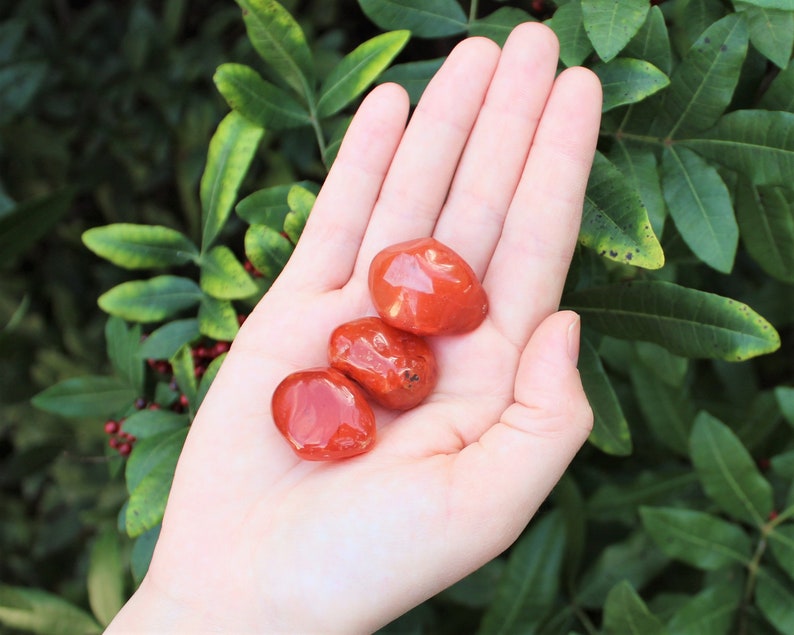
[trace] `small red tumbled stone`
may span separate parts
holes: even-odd
[[[300,458],[310,460],[333,460],[351,457],[367,451],[373,446],[376,436],[375,416],[362,391],[356,384],[335,368],[316,368],[290,374],[277,386],[270,403],[275,425]]]

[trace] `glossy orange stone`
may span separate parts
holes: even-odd
[[[420,335],[454,334],[471,331],[482,323],[488,311],[487,296],[475,273],[460,255],[434,238],[427,237],[396,244],[378,253],[372,261],[369,272],[369,289],[377,312],[385,322],[397,328]]]
[[[372,448],[376,438],[375,416],[363,392],[353,381],[334,368],[316,368],[289,374],[277,387],[272,397],[271,410],[276,426],[300,458],[310,460],[330,460],[343,459],[363,453]]]
[[[376,317],[365,317],[344,324],[334,329],[329,342],[329,361],[331,366],[339,370],[358,383],[373,400],[387,408],[399,410],[406,410],[414,407],[427,397],[437,383],[438,373],[435,357],[427,342],[419,336],[393,327]]]

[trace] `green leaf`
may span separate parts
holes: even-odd
[[[732,99],[747,52],[748,40],[747,28],[744,21],[735,14],[730,14],[713,24],[702,33],[672,74],[670,86],[665,92],[653,130],[659,137],[674,138],[685,138],[689,135],[708,129],[715,124]]]
[[[777,9],[787,11],[794,11],[794,0],[742,0],[744,4],[771,9]]]
[[[130,537],[137,537],[161,522],[179,456],[187,434],[186,428],[144,439],[136,443],[127,463],[125,476],[130,497],[126,512],[126,530]]]
[[[642,203],[646,209],[655,236],[662,236],[667,212],[662,190],[656,156],[650,148],[634,145],[620,140],[614,143],[608,157],[627,179],[630,185],[639,193]]]
[[[6,265],[29,248],[36,242],[48,233],[52,228],[68,211],[74,194],[73,190],[69,189],[20,204],[0,215],[0,266]]]
[[[333,127],[332,131],[322,155],[323,164],[329,168],[333,165],[353,117],[349,115],[338,120]]]
[[[629,455],[632,450],[632,442],[628,424],[608,376],[595,349],[587,337],[581,339],[580,353],[578,367],[584,389],[594,414],[594,426],[589,438],[591,443],[606,453],[621,456]]]
[[[16,631],[22,631],[44,635],[92,635],[102,633],[102,627],[86,612],[54,594],[38,589],[7,585],[0,585],[0,624]]]
[[[558,37],[560,48],[559,56],[564,65],[568,67],[581,65],[594,49],[586,33],[582,13],[582,6],[580,0],[573,0],[558,7],[553,16],[546,23],[555,33]]]
[[[666,635],[667,631],[660,620],[653,615],[628,581],[623,581],[616,585],[608,594],[604,608],[603,635]]]
[[[782,634],[794,632],[794,587],[791,583],[787,582],[772,574],[762,566],[758,571],[755,594],[755,604],[761,612],[778,630]]]
[[[279,130],[311,125],[311,118],[305,107],[298,102],[287,92],[265,80],[253,68],[240,64],[228,63],[219,66],[213,77],[216,87],[231,108],[256,125],[267,130]]]
[[[779,72],[774,78],[766,89],[758,104],[758,108],[773,111],[779,111],[794,112],[794,64],[790,64],[787,68]]]
[[[238,191],[264,133],[263,129],[250,122],[232,110],[220,123],[209,144],[207,162],[201,179],[200,190],[203,229],[202,240],[202,252],[207,251],[224,226],[236,200]]]
[[[703,512],[685,509],[657,507],[641,507],[640,514],[644,528],[660,548],[669,556],[702,570],[715,570],[737,564],[748,565],[751,559],[753,546],[748,535],[737,525]]]
[[[93,614],[103,626],[107,626],[123,606],[126,600],[124,585],[127,570],[122,566],[120,545],[117,531],[114,526],[100,533],[91,551],[87,576],[87,585],[89,601]]]
[[[198,316],[200,334],[221,341],[232,341],[239,330],[239,323],[237,317],[237,312],[230,301],[217,299],[209,296],[204,296],[201,301]]]
[[[256,269],[268,279],[273,281],[278,276],[288,261],[293,249],[292,243],[278,232],[265,225],[251,225],[245,234],[245,252],[247,257]]]
[[[788,187],[756,186],[745,179],[740,179],[736,194],[736,215],[742,240],[748,252],[761,266],[766,273],[784,282],[794,283],[794,190]]]
[[[215,298],[225,300],[240,299],[250,297],[259,290],[256,284],[232,251],[227,246],[219,245],[202,255],[201,260],[201,269],[200,286],[205,293]]]
[[[258,190],[247,196],[236,205],[236,213],[249,224],[263,224],[277,231],[283,231],[285,217],[289,211],[288,198],[289,191],[295,184],[311,190],[314,185],[307,180],[291,184],[274,186]]]
[[[794,579],[794,525],[788,524],[774,526],[767,534],[767,539],[773,556],[784,571],[788,574],[791,579]]]
[[[416,105],[429,82],[440,68],[446,58],[442,57],[432,59],[393,65],[380,76],[378,83],[393,82],[402,86],[408,93],[411,105]]]
[[[675,612],[667,627],[670,635],[688,635],[695,633],[702,635],[728,635],[734,622],[734,617],[740,605],[742,597],[742,587],[737,580],[708,586]]]
[[[132,322],[154,322],[164,320],[183,310],[193,307],[199,302],[202,296],[201,290],[195,282],[187,278],[168,275],[163,275],[146,280],[121,283],[100,296],[98,300],[99,306],[106,312]]]
[[[115,377],[89,376],[66,379],[48,388],[34,396],[31,401],[36,408],[66,417],[110,417],[131,404],[137,395],[133,387]]]
[[[243,17],[251,44],[260,56],[285,82],[308,100],[312,98],[315,72],[313,59],[303,31],[295,20],[285,8],[274,0],[236,0],[243,11]]]
[[[468,607],[479,609],[485,609],[492,603],[500,580],[503,576],[506,564],[504,559],[495,558],[450,587],[440,593],[439,597],[444,600]]]
[[[198,249],[184,234],[164,226],[117,223],[101,227],[95,227],[84,232],[82,236],[83,243],[94,253],[120,267],[127,269],[138,269],[177,266],[196,261],[198,256]]]
[[[143,391],[144,375],[144,369],[143,362],[138,353],[141,336],[141,329],[139,325],[128,328],[124,321],[116,317],[110,317],[106,323],[105,330],[105,337],[108,356],[116,372],[130,383],[131,387],[139,393]]]
[[[672,69],[672,53],[665,18],[659,6],[652,6],[643,25],[622,52],[624,56],[644,60],[661,70],[665,75],[669,75]]]
[[[603,91],[602,113],[620,106],[641,101],[666,87],[670,80],[663,72],[648,62],[639,59],[625,58],[618,58],[606,64],[602,63],[596,64],[592,69],[600,79]]]
[[[0,123],[4,123],[14,116],[22,115],[30,105],[36,94],[44,83],[51,69],[47,62],[40,60],[19,60],[6,65],[0,66]]]
[[[526,22],[537,21],[531,15],[522,9],[515,7],[510,7],[507,6],[497,9],[487,16],[483,18],[474,20],[469,26],[469,36],[475,36],[486,37],[494,41],[501,46],[503,46],[507,38],[514,28],[519,25]]]
[[[561,515],[566,539],[566,546],[563,561],[563,579],[568,588],[572,588],[579,577],[582,564],[585,555],[588,517],[582,513],[585,506],[585,502],[580,488],[574,478],[569,474],[564,474],[553,490],[551,496],[554,505]]]
[[[288,194],[288,203],[290,211],[285,218],[284,226],[284,230],[293,244],[297,244],[310,213],[316,199],[315,193],[300,185],[294,185],[290,190]]]
[[[607,62],[614,58],[628,43],[636,34],[645,21],[650,5],[643,0],[582,0],[582,11],[585,30],[596,52],[603,61]]]
[[[678,142],[706,157],[747,177],[757,185],[791,185],[791,176],[794,172],[794,113],[757,110],[744,110],[732,112],[722,117],[713,128],[699,137]]]
[[[679,388],[683,386],[689,364],[687,359],[673,354],[659,345],[647,342],[635,342],[634,347],[643,366],[652,372],[656,378],[660,379],[667,385]]]
[[[156,543],[162,526],[158,525],[153,528],[145,532],[136,538],[131,551],[130,560],[130,566],[135,584],[139,586],[148,570]]]
[[[168,410],[152,410],[144,409],[136,412],[124,419],[123,426],[123,430],[128,433],[134,436],[139,440],[186,427],[189,422],[187,414],[182,414]]]
[[[721,509],[734,518],[761,527],[765,522],[773,507],[772,487],[760,473],[755,462],[736,435],[720,421],[705,412],[701,412],[695,420],[690,444],[692,460],[704,489],[708,495]]]
[[[189,403],[192,404],[196,402],[197,384],[195,370],[192,353],[190,346],[186,344],[179,349],[179,350],[170,360],[175,378],[180,390],[187,398]]]
[[[408,29],[415,37],[434,38],[455,35],[464,32],[467,28],[467,17],[460,5],[454,0],[359,0],[360,7],[368,18],[383,30]]]
[[[664,148],[662,163],[662,184],[665,201],[681,237],[698,258],[718,271],[729,274],[732,269],[738,243],[739,230],[735,219],[730,195],[717,170],[696,154],[682,147],[668,146]]]
[[[654,342],[679,355],[692,358],[712,358],[739,361],[776,350],[780,345],[779,335],[767,321],[743,303],[728,298],[662,281],[635,281],[631,282],[591,288],[567,294],[564,298],[564,305],[580,313],[585,324],[613,337]]]
[[[783,10],[759,6],[755,6],[751,3],[736,1],[735,6],[748,23],[750,40],[756,49],[781,69],[786,68],[790,61],[794,44],[794,14],[791,9]]]
[[[198,321],[195,317],[186,319],[171,321],[152,332],[139,346],[138,355],[144,359],[166,360],[171,358],[183,345],[193,341],[199,337]]]
[[[222,364],[225,359],[227,354],[223,353],[212,360],[207,367],[207,369],[201,379],[197,392],[195,405],[191,403],[191,407],[193,411],[197,411],[203,401]]]
[[[779,386],[774,389],[774,395],[781,413],[788,423],[794,427],[794,387]]]
[[[503,575],[497,587],[495,598],[484,614],[478,633],[480,635],[518,633],[527,634],[535,632],[556,597],[559,588],[560,574],[565,544],[565,533],[560,514],[552,513],[532,522],[529,529],[513,548]]]
[[[381,34],[365,42],[343,58],[331,71],[323,83],[317,105],[317,117],[327,117],[335,114],[349,104],[373,83],[403,48],[410,38],[410,31],[401,30]]]
[[[596,152],[592,170],[588,182],[579,240],[583,245],[592,249],[605,258],[640,267],[656,269],[664,265],[664,255],[658,240],[652,230],[647,212],[638,193],[620,171],[601,152]]]

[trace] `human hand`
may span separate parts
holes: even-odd
[[[598,80],[587,69],[568,69],[555,78],[559,45],[551,31],[540,24],[523,24],[513,32],[502,50],[486,39],[468,38],[454,50],[427,89],[407,128],[408,102],[402,88],[383,84],[368,95],[355,117],[289,264],[244,324],[193,424],[178,465],[157,549],[140,589],[110,626],[107,632],[346,633],[373,631],[495,557],[516,539],[588,436],[593,421],[576,368],[579,332],[577,316],[556,311],[577,237],[584,192],[597,138],[601,95]],[[431,234],[460,253],[482,279],[490,299],[490,312],[481,327],[465,335],[429,338],[441,370],[437,388],[423,404],[402,414],[375,408],[379,427],[377,444],[369,453],[339,462],[309,462],[298,459],[273,425],[269,407],[274,388],[289,372],[326,364],[327,339],[336,325],[372,313],[366,276],[371,258],[386,245]]]

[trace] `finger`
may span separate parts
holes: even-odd
[[[318,197],[306,226],[291,258],[281,277],[281,283],[319,291],[340,288],[349,279],[365,231],[384,179],[404,129],[409,107],[406,91],[394,84],[385,84],[374,89],[363,101],[346,134],[336,159]]]
[[[460,253],[481,277],[484,272],[502,229],[504,218],[525,164],[529,148],[555,76],[559,47],[556,37],[551,29],[539,23],[527,23],[516,28],[505,43],[497,68],[451,187],[449,195],[433,235]]]
[[[557,482],[592,430],[593,415],[584,393],[576,366],[579,338],[579,319],[573,312],[554,313],[540,324],[523,352],[516,377],[514,393],[515,401],[504,413],[500,421],[485,432],[478,441],[463,449],[455,459],[452,478],[454,497],[448,515],[464,526],[457,529],[462,536],[476,526],[476,536],[489,535],[500,537],[483,556],[485,560],[496,555],[514,540]],[[452,528],[449,535],[457,535]]]
[[[524,171],[507,215],[502,233],[488,268],[484,281],[491,300],[490,316],[501,332],[517,346],[522,348],[537,324],[557,308],[578,234],[586,186],[598,135],[601,104],[601,90],[599,81],[595,75],[583,68],[573,68],[563,72],[556,80],[534,139]]]
[[[430,235],[447,194],[451,180],[480,108],[499,57],[499,47],[493,42],[483,38],[468,38],[456,47],[428,85],[409,123],[384,184],[361,250],[359,263],[365,273],[376,252],[390,244],[413,238]]]

